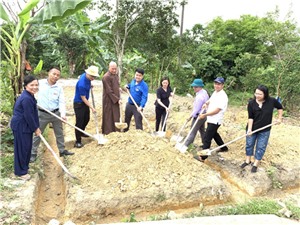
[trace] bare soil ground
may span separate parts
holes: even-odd
[[[172,135],[176,135],[191,111],[193,98],[176,96],[173,102],[173,110],[170,114],[167,127],[170,136],[166,138],[151,135],[145,122],[143,131],[135,130],[133,120],[129,132],[124,133],[118,132],[107,135],[108,142],[104,145],[100,145],[91,138],[83,139],[84,147],[80,149],[73,148],[75,137],[73,128],[65,124],[65,138],[67,149],[76,153],[64,160],[71,173],[78,177],[79,182],[68,177],[63,178],[61,169],[48,151],[44,150],[40,152],[40,162],[43,169],[36,185],[36,194],[32,198],[32,224],[43,224],[56,217],[61,221],[71,220],[77,224],[86,224],[92,221],[97,223],[118,222],[132,211],[144,218],[152,214],[173,210],[180,214],[190,210],[204,206],[225,204],[229,202],[243,202],[257,196],[284,199],[289,198],[300,207],[299,192],[300,171],[299,156],[300,150],[299,145],[300,123],[298,118],[285,118],[283,124],[274,126],[272,130],[268,148],[256,174],[251,174],[250,167],[243,170],[239,168],[245,157],[245,139],[241,140],[229,145],[229,152],[216,154],[208,158],[204,164],[193,159],[196,147],[190,149],[188,153],[182,154],[175,147],[175,143],[169,140]],[[245,126],[247,121],[246,106],[229,108],[225,115],[224,123],[219,130],[221,135],[226,143],[244,134]],[[72,104],[74,93],[74,81],[68,81],[64,89],[67,101],[68,121],[75,125],[75,118]],[[155,94],[149,94],[149,99],[144,112],[153,130],[155,126],[155,113],[154,108]],[[102,89],[100,83],[95,83],[94,91],[98,115],[98,121],[101,126],[102,100]],[[92,114],[86,131],[92,134],[97,134]],[[56,151],[54,138],[50,131],[50,137],[49,141]],[[194,145],[201,145],[200,137],[197,135]],[[189,126],[183,131],[182,136],[188,134]],[[124,103],[128,100],[125,92],[122,97]]]

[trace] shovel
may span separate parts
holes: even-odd
[[[101,136],[99,133],[98,122],[97,117],[97,113],[95,112],[93,113],[95,122],[96,130],[96,135],[93,135],[96,137],[94,138],[98,140],[98,144],[103,144],[107,142],[107,138],[105,141],[102,134]],[[93,107],[95,108],[95,103],[94,99],[93,88],[91,88],[91,95]]]
[[[120,122],[115,122],[115,126],[116,128],[121,130],[121,132],[124,132],[122,131],[128,127],[128,124],[127,123],[123,123],[122,120],[122,105],[120,102],[119,106],[120,110]]]
[[[173,99],[174,98],[172,97],[170,101],[170,103],[168,109],[169,109],[166,114],[163,124],[161,131],[155,133],[160,137],[164,137],[166,133],[164,130],[165,126],[166,126],[166,122],[168,118],[170,109],[171,109],[172,101]],[[174,96],[175,94],[176,88],[174,88],[173,96]]]
[[[150,125],[148,121],[144,115],[142,111],[139,111],[141,114],[143,118],[146,122],[149,129],[151,133],[152,135],[153,133],[153,132]],[[130,93],[128,89],[127,88],[127,92],[130,98],[138,110],[138,108],[139,108],[135,101]]]
[[[184,137],[180,136],[181,133],[186,126],[189,121],[189,119],[187,119],[181,128],[178,134],[177,135],[173,135],[170,140],[172,141],[181,142],[183,138]]]
[[[46,146],[49,151],[51,152],[55,159],[65,172],[71,177],[78,180],[78,178],[71,174],[68,170],[64,165],[57,155],[54,151],[49,144],[42,135],[41,133],[39,136],[43,142]]]
[[[99,144],[105,144],[108,140],[104,138],[103,138],[100,140],[96,137],[79,128],[63,119],[45,108],[39,105],[38,106],[39,108],[45,111],[51,115],[57,118],[63,122],[67,124],[75,129],[76,129],[81,132],[94,139],[99,142],[97,143]]]
[[[207,149],[199,151],[199,156],[208,155],[206,156],[211,155],[212,152],[217,150],[221,149],[221,148],[226,146],[241,139],[245,137],[250,134],[245,134],[241,136],[236,138],[233,140],[229,142],[215,148],[211,150],[209,149]],[[269,127],[278,123],[279,122],[275,122],[275,123],[270,124],[260,128],[250,133],[251,134],[255,133]]]
[[[181,153],[185,153],[188,148],[189,147],[184,145],[191,133],[195,127],[199,119],[199,116],[197,116],[197,118],[193,125],[188,134],[182,143],[180,143],[178,142],[175,146],[175,148],[179,150]],[[202,109],[200,113],[198,114],[202,114],[205,109]]]

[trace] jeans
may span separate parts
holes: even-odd
[[[248,156],[252,156],[255,144],[256,144],[256,149],[255,154],[254,156],[256,160],[260,160],[263,158],[268,142],[270,134],[270,130],[268,131],[266,131],[255,133],[250,136],[246,136],[246,155]]]

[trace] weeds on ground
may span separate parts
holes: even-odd
[[[135,213],[133,212],[130,213],[130,218],[129,219],[125,218],[120,221],[122,222],[139,222],[136,220]]]
[[[280,217],[285,217],[284,215],[279,212],[282,208],[276,201],[267,199],[256,199],[250,201],[243,204],[233,205],[222,207],[214,209],[206,210],[205,209],[198,212],[194,212],[187,214],[186,214],[182,217],[187,218],[189,218],[207,216],[231,215],[235,215],[266,214],[272,214],[276,215]],[[299,207],[294,204],[290,202],[286,204],[287,209],[291,211],[291,219],[299,220],[300,218],[300,211]]]
[[[25,212],[22,213],[14,212],[5,208],[2,208],[0,211],[0,224],[7,225],[25,225],[30,224],[30,217],[26,215],[28,214]]]
[[[279,180],[277,174],[277,168],[273,166],[269,167],[267,170],[267,174],[270,179],[272,183],[272,187],[275,189],[282,189],[283,185],[282,184]]]

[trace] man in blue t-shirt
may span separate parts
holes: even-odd
[[[148,97],[148,86],[144,80],[143,79],[144,74],[144,70],[139,68],[135,70],[135,78],[125,87],[130,90],[129,91],[133,99],[137,105],[139,107],[136,107],[134,103],[130,97],[128,99],[125,110],[125,122],[126,122],[128,126],[124,131],[128,131],[130,126],[130,122],[133,115],[134,116],[136,129],[144,130],[143,129],[142,118],[142,114],[141,114],[146,104]]]
[[[75,126],[83,130],[85,130],[86,127],[90,119],[90,108],[94,114],[96,111],[92,104],[88,101],[89,97],[90,89],[92,88],[91,81],[92,81],[97,77],[99,77],[98,71],[98,67],[94,66],[90,66],[82,75],[80,75],[79,79],[76,85],[75,94],[73,105],[75,113],[76,121],[76,122]],[[74,146],[74,147],[79,148],[83,147],[83,144],[81,142],[81,137],[85,137],[85,134],[75,129],[76,142]]]

